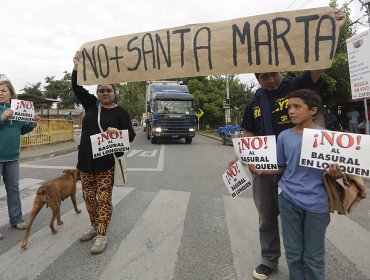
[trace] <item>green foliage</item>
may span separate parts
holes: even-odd
[[[199,99],[200,107],[205,113],[200,120],[201,124],[208,124],[213,127],[225,124],[225,112],[223,108],[223,99],[226,99],[226,76],[211,76],[207,78],[204,77],[200,78],[191,78],[186,81],[189,89],[189,92],[193,94],[195,102],[194,103],[194,110],[197,99],[198,101]],[[229,94],[230,100],[231,116],[240,119],[248,101],[252,97],[251,90],[234,75],[229,75]]]
[[[65,71],[62,79],[58,80],[55,79],[55,76],[46,77],[45,80],[46,85],[43,88],[40,82],[33,84],[27,84],[23,90],[25,93],[52,99],[58,99],[61,101],[57,105],[59,109],[72,109],[78,105],[79,101],[75,96],[72,91],[71,84],[71,74]],[[35,105],[36,109],[46,108],[46,105]]]
[[[347,20],[344,26],[341,31],[339,38],[335,56],[331,67],[327,69],[322,77],[324,82],[324,86],[321,90],[323,104],[331,106],[336,103],[336,101],[345,99],[351,97],[351,90],[349,69],[348,62],[347,48],[346,39],[352,37],[355,33],[351,26],[351,21],[349,17],[350,11],[348,4],[344,4],[341,8],[347,15]],[[329,6],[333,8],[338,8],[337,0],[330,0]],[[284,75],[295,76],[299,75],[303,72],[288,72]]]
[[[48,98],[56,99],[60,99],[61,101],[57,106],[61,109],[67,109],[74,108],[78,103],[77,99],[73,93],[71,87],[71,74],[65,71],[62,79],[56,80],[54,76],[48,77],[45,78],[46,85],[44,88],[44,96]]]
[[[146,82],[132,82],[128,83],[115,85],[119,94],[118,103],[127,110],[131,118],[135,118],[141,121],[142,115],[145,111],[146,102],[145,101]]]
[[[27,94],[31,94],[37,96],[43,96],[43,92],[41,86],[41,82],[37,82],[39,83],[32,84],[28,83],[22,90],[23,91]]]

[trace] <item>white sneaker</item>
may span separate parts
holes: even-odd
[[[98,254],[104,251],[105,248],[107,243],[107,238],[106,236],[98,235],[97,234],[96,239],[94,245],[93,245],[90,250],[92,254]]]
[[[94,238],[97,234],[97,229],[93,226],[91,226],[87,231],[81,234],[79,238],[81,242],[82,241],[88,241]]]

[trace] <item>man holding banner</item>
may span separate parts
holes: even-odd
[[[244,130],[243,137],[274,135],[278,136],[282,131],[292,127],[288,114],[288,93],[295,90],[308,88],[317,91],[322,83],[321,76],[325,70],[323,69],[305,71],[302,76],[294,78],[283,78],[282,74],[278,72],[268,72],[255,74],[260,86],[256,92],[255,96],[249,103],[244,114],[241,126]],[[277,183],[281,176],[274,175],[258,175],[254,178],[253,185],[253,198],[259,214],[259,230],[261,250],[261,264],[257,266],[252,275],[257,279],[267,279],[271,273],[277,270],[279,259],[281,255],[278,219],[279,214],[277,196]],[[340,31],[344,25],[346,18],[344,13],[336,9],[335,14],[336,23]],[[236,156],[229,164],[229,169],[237,160]]]

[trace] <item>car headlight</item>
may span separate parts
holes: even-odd
[[[162,130],[162,128],[160,127],[156,127],[155,130],[155,132],[161,132]]]
[[[193,128],[189,128],[189,132],[194,132],[196,130]]]

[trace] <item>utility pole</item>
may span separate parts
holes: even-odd
[[[365,116],[366,120],[365,131],[366,134],[370,134],[369,127],[368,109],[367,106],[367,99],[365,96],[364,101]],[[366,6],[366,10],[368,17],[369,29],[370,27],[370,0],[363,0],[363,5]]]
[[[225,123],[226,125],[231,122],[231,118],[230,117],[231,113],[230,106],[229,86],[229,77],[230,76],[226,75],[226,99],[224,103],[225,113]]]

